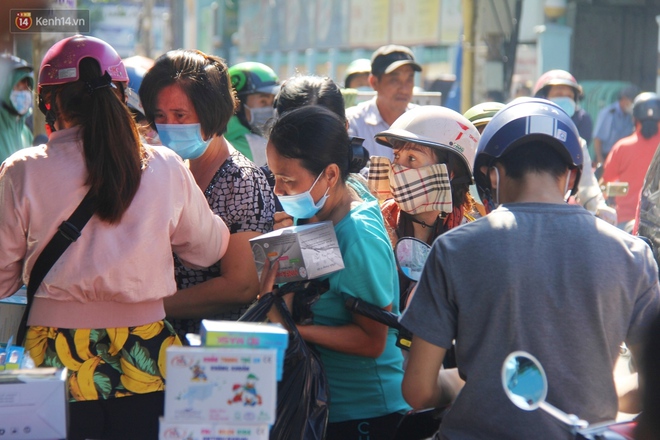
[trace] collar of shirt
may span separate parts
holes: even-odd
[[[368,125],[376,126],[379,124],[387,124],[382,117],[378,109],[376,102],[377,97],[375,97],[370,100],[365,102],[367,103],[366,110],[364,118],[364,122]],[[417,105],[416,104],[408,103],[406,108],[406,112]]]
[[[385,123],[379,112],[376,102],[377,96],[368,101],[364,121],[366,124],[374,126],[378,125],[380,123]]]

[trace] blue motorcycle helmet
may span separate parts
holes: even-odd
[[[490,178],[480,170],[484,165],[490,168],[497,159],[509,153],[517,147],[523,146],[534,141],[541,142],[555,149],[561,156],[569,167],[577,170],[577,177],[571,191],[572,196],[576,193],[581,174],[584,159],[577,128],[567,113],[556,104],[546,99],[523,97],[512,101],[499,111],[486,126],[479,141],[473,169],[474,179],[481,198],[492,206]]]

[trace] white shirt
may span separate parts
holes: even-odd
[[[393,149],[377,143],[374,139],[375,135],[390,128],[390,125],[385,122],[380,113],[376,104],[377,96],[370,100],[360,103],[355,106],[346,109],[346,115],[349,125],[349,136],[355,136],[366,139],[363,144],[369,152],[370,156],[379,156],[386,157],[393,161]],[[408,104],[407,111],[416,106],[415,104]]]

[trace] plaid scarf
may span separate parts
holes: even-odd
[[[402,210],[410,214],[432,211],[439,211],[443,213],[451,213],[453,209],[450,181],[446,164],[437,164],[416,168],[409,168],[394,164],[384,157],[373,156],[369,167],[368,184],[369,189],[381,202],[393,197]]]

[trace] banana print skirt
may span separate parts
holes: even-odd
[[[166,320],[156,322],[136,327],[93,329],[67,329],[37,326],[28,327],[25,346],[37,367],[68,368],[69,402],[109,399],[164,390],[166,366],[166,347],[182,344],[170,324]]]

